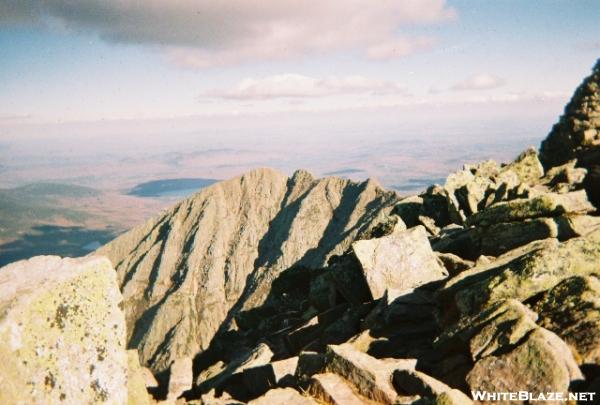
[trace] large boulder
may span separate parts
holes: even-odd
[[[114,404],[124,404],[128,402],[127,386],[128,356],[125,349],[126,340],[124,315],[119,308],[122,298],[117,285],[116,274],[107,258],[99,257],[89,257],[81,259],[64,259],[54,256],[42,256],[23,261],[17,262],[0,269],[0,403],[7,404],[109,403]]]
[[[581,190],[564,194],[548,193],[527,199],[519,199],[495,204],[469,218],[469,224],[478,226],[509,222],[520,221],[531,218],[546,217],[552,217],[564,214],[587,214],[595,211],[595,207],[590,203],[585,192]]]
[[[583,276],[600,272],[600,230],[596,230],[584,237],[574,238],[562,243],[554,239],[537,241],[509,252],[490,263],[475,267],[463,272],[448,282],[438,295],[445,304],[451,304],[445,309],[450,310],[453,302],[460,314],[474,314],[490,304],[510,297],[522,301],[553,287],[565,279],[574,276]]]
[[[350,344],[344,344],[342,345],[332,345],[328,346],[326,356],[327,358],[325,367],[326,371],[339,375],[352,384],[360,395],[383,404],[393,404],[398,394],[392,384],[392,376],[394,371],[398,369],[409,369],[414,370],[416,364],[416,360],[401,359],[377,359],[359,351]]]
[[[127,380],[128,400],[127,405],[151,405],[153,402],[147,390],[148,383],[147,378],[151,376],[146,375],[146,370],[140,366],[137,350],[127,350],[128,362],[128,371]],[[153,385],[152,380],[149,385]]]
[[[318,398],[320,402],[332,405],[363,405],[370,402],[372,402],[356,393],[355,393],[351,385],[348,381],[336,374],[330,373],[322,373],[313,376],[309,386],[309,394],[315,398]]]
[[[455,351],[467,351],[474,365],[465,377],[470,390],[490,393],[526,391],[533,393],[560,392],[566,393],[572,383],[582,380],[583,376],[572,353],[567,346],[558,336],[535,323],[539,316],[517,300],[510,299],[497,302],[479,313],[461,318],[455,325],[447,329],[435,342],[435,347],[448,355]],[[408,382],[414,381],[416,377],[409,379],[405,376]]]
[[[504,170],[511,170],[517,174],[521,182],[526,183],[537,183],[544,174],[544,169],[539,159],[538,153],[535,148],[531,147],[522,153],[512,162],[505,167]]]
[[[501,352],[485,357],[476,363],[467,376],[467,381],[471,390],[475,391],[492,393],[525,391],[531,393],[536,397],[540,394],[545,394],[549,392],[560,392],[566,395],[572,383],[582,380],[583,376],[576,363],[567,345],[553,333],[543,328],[537,328],[527,335],[524,341],[519,342],[515,348],[507,352]],[[527,402],[504,401],[503,403],[519,404]],[[550,401],[544,403],[562,403]]]
[[[576,358],[580,364],[600,366],[600,272],[586,277],[577,276],[566,279],[544,294],[534,306],[534,310],[539,314],[540,319],[539,324],[560,336],[572,349],[577,354]]]
[[[358,241],[352,244],[352,248],[361,265],[362,270],[373,299],[378,299],[384,296],[387,290],[388,297],[396,297],[419,286],[430,282],[442,280],[448,276],[447,271],[441,266],[432,250],[424,227],[418,226],[407,230],[393,233],[382,238]]]

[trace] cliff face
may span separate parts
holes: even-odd
[[[316,180],[308,173],[299,171],[291,178],[271,169],[259,169],[245,175],[207,188],[160,216],[134,229],[102,248],[96,253],[108,256],[116,268],[124,299],[129,345],[138,348],[142,362],[157,371],[163,371],[177,358],[195,355],[208,348],[217,331],[230,329],[234,314],[242,310],[248,310],[261,304],[269,293],[271,282],[284,270],[294,266],[317,268],[323,266],[332,255],[342,254],[359,235],[366,233],[384,217],[398,199],[395,193],[385,191],[372,181],[357,183],[337,178]]]

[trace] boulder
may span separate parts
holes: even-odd
[[[128,362],[127,383],[128,398],[127,405],[151,405],[153,401],[148,393],[146,389],[146,375],[139,362],[137,350],[128,350],[127,353]]]
[[[548,193],[532,198],[526,199],[518,199],[495,204],[477,213],[469,218],[468,224],[482,226],[508,222],[521,221],[529,218],[548,217],[558,216],[564,214],[586,214],[595,211],[595,207],[588,201],[587,196],[584,190],[564,194]]]
[[[588,197],[592,203],[595,207],[600,208],[600,164],[595,164],[589,168],[588,174],[586,176],[584,182],[584,186],[587,193]]]
[[[522,301],[553,287],[563,280],[573,276],[585,276],[600,271],[600,230],[596,230],[584,237],[574,238],[562,243],[552,239],[537,241],[509,252],[491,263],[465,271],[449,281],[437,295],[447,304],[448,299],[454,302],[460,314],[474,314],[490,304],[510,297]]]
[[[377,359],[359,351],[349,344],[341,345],[328,345],[326,354],[327,358],[325,367],[327,372],[334,373],[342,377],[356,387],[356,391],[361,395],[375,401],[385,404],[393,404],[397,395],[391,381],[393,372],[398,369],[414,369],[416,365],[416,360],[390,359]]]
[[[584,379],[567,345],[553,333],[543,328],[537,328],[513,349],[507,352],[488,356],[478,361],[467,376],[467,383],[472,391],[501,392],[510,392],[527,391],[536,394],[551,392],[568,392],[571,383]],[[523,402],[509,402],[513,403],[525,403]],[[510,403],[506,401],[502,403]]]
[[[262,366],[247,368],[243,371],[243,380],[248,390],[255,396],[260,396],[270,389],[275,387],[293,383],[298,361],[298,357],[292,357],[284,360],[274,361]]]
[[[200,373],[196,379],[196,384],[200,392],[207,392],[214,388],[222,389],[224,386],[229,385],[239,386],[243,380],[243,371],[246,369],[265,365],[269,363],[273,357],[273,353],[270,348],[266,343],[260,343],[251,350],[244,351],[226,364],[220,361],[214,364],[210,369]]]
[[[373,299],[380,299],[387,291],[389,297],[395,297],[406,291],[427,283],[444,279],[447,275],[446,271],[439,263],[431,248],[424,227],[419,226],[376,239],[358,241],[352,244],[352,249],[360,263],[366,281]]]
[[[554,190],[560,190],[565,189],[568,191],[573,191],[581,187],[586,177],[587,171],[585,168],[576,167],[577,162],[575,159],[560,166],[552,167],[545,175],[541,182],[545,185]],[[565,185],[566,187],[560,186]]]
[[[326,358],[324,354],[315,352],[301,352],[298,357],[298,361],[297,366],[295,373],[295,377],[301,384],[306,381],[315,374],[319,373],[324,370],[326,362]]]
[[[423,397],[434,398],[445,392],[450,391],[452,388],[430,376],[415,370],[400,369],[393,372],[393,385],[399,393],[409,395],[418,395]]]
[[[537,328],[536,322],[537,315],[517,300],[509,299],[497,303],[475,315],[463,317],[454,325],[446,329],[434,342],[434,346],[447,352],[467,350],[473,362],[496,352],[506,345],[514,345],[521,341],[526,335]]]
[[[112,403],[123,404],[128,401],[127,384],[128,356],[125,349],[126,340],[124,315],[119,308],[122,298],[119,291],[115,273],[109,261],[102,257],[88,257],[80,259],[64,259],[54,256],[40,256],[24,261],[16,262],[0,269],[0,385],[0,404]]]
[[[599,273],[588,276],[577,276],[566,279],[544,294],[532,308],[539,314],[539,324],[560,336],[572,349],[576,354],[576,358],[580,364],[600,366],[600,284]]]
[[[449,253],[437,253],[437,256],[441,261],[451,277],[452,277],[471,267],[475,264],[471,261],[463,259],[455,254]]]
[[[279,388],[270,390],[264,395],[249,402],[248,405],[273,405],[277,404],[294,405],[317,405],[317,402],[310,398],[302,395],[297,391],[291,388]]]
[[[510,163],[503,169],[507,170],[511,170],[517,174],[521,182],[526,183],[534,183],[539,182],[540,178],[544,175],[544,169],[539,159],[537,150],[532,147],[521,153],[512,163]]]
[[[320,403],[323,403],[333,405],[363,405],[371,403],[374,404],[373,402],[360,396],[354,392],[348,381],[347,381],[338,375],[331,373],[326,373],[322,374],[318,374],[313,376],[308,389],[309,394],[313,397],[318,399]]]
[[[169,379],[167,400],[173,400],[179,398],[184,392],[192,388],[193,381],[192,366],[192,359],[188,357],[183,357],[185,358],[176,359],[172,364],[169,370]]]

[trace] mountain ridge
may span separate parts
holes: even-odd
[[[214,307],[225,301],[227,307],[237,304],[241,311],[259,305],[266,295],[271,281],[279,271],[295,265],[322,266],[333,253],[341,254],[356,234],[364,230],[385,207],[391,211],[391,203],[398,199],[395,193],[383,191],[374,181],[358,183],[336,178],[316,180],[308,172],[298,171],[290,178],[272,169],[260,168],[241,176],[209,187],[178,204],[169,211],[120,237],[98,250],[97,254],[106,255],[114,263],[128,308],[137,308],[127,312],[130,345],[138,347],[144,364],[157,364],[155,371],[164,371],[174,358],[194,355],[203,348],[207,348],[214,333],[226,326],[220,324],[231,317],[228,310],[216,311]],[[196,297],[201,303],[190,303],[197,311],[182,315],[177,324],[169,321],[172,337],[166,339],[176,345],[165,359],[160,360],[160,337],[148,335],[147,325],[139,321],[143,316],[162,319],[161,311],[153,315],[150,311],[162,300],[168,302],[183,294]],[[174,280],[173,284],[150,281],[142,291],[138,287],[144,280]],[[191,319],[199,320],[201,330],[194,332],[195,325],[186,323]],[[186,340],[193,333],[202,337],[195,343]],[[208,265],[213,273],[193,270]],[[197,238],[203,230],[202,238],[211,242],[203,245]],[[196,289],[193,285],[211,286]],[[169,290],[180,282],[175,291]],[[215,217],[224,219],[217,223]],[[179,341],[177,336],[187,336]]]

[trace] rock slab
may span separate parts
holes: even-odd
[[[125,348],[125,322],[123,314],[118,306],[122,299],[116,280],[116,274],[108,260],[102,257],[90,257],[79,259],[64,259],[54,256],[40,256],[24,261],[17,262],[0,269],[0,388],[0,404],[28,404],[90,403],[127,404],[127,380],[128,358]]]
[[[408,230],[396,232],[381,238],[358,241],[352,244],[353,251],[361,264],[362,270],[373,299],[379,299],[388,291],[388,297],[396,297],[421,285],[434,281],[441,280],[447,277],[447,271],[441,266],[432,250],[424,226],[417,226]]]

